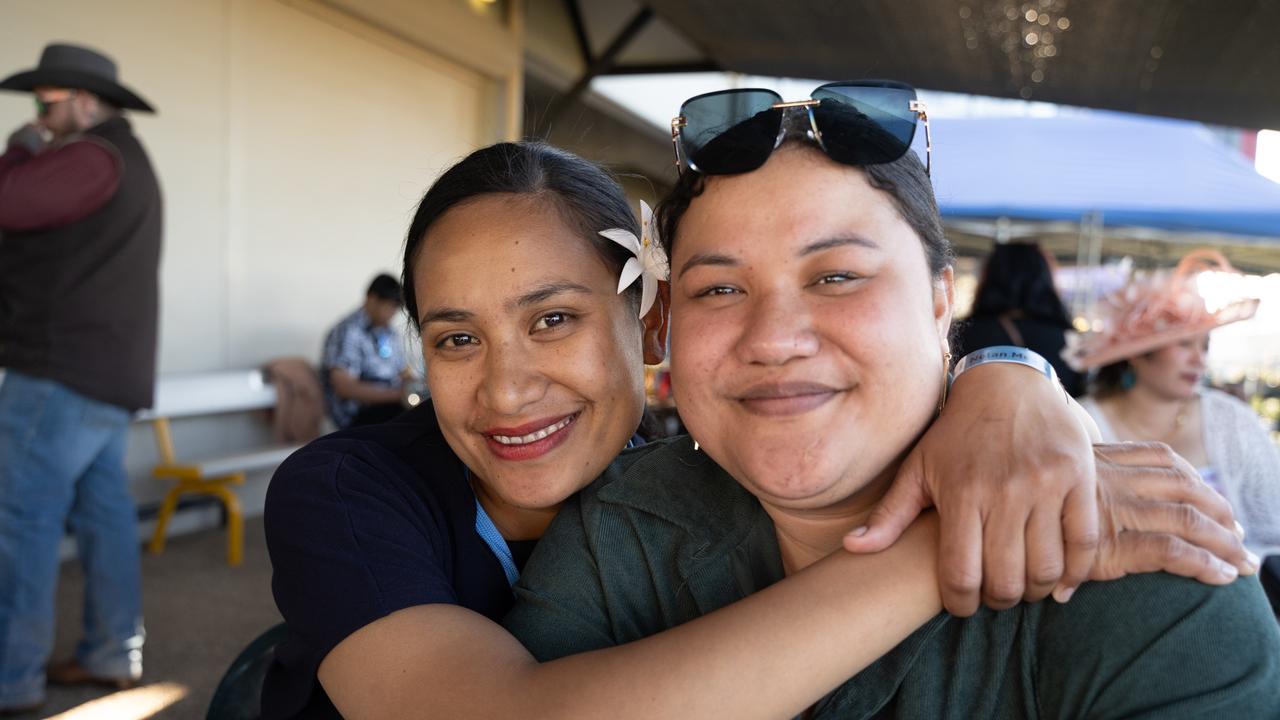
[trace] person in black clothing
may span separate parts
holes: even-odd
[[[1054,285],[1052,270],[1042,249],[1035,243],[1007,243],[996,245],[986,263],[970,316],[959,324],[953,338],[953,357],[958,358],[981,348],[1000,345],[1027,347],[1050,361],[1067,391],[1074,397],[1085,393],[1084,376],[1068,366],[1060,355],[1065,343],[1065,332],[1072,328],[1071,320]]]

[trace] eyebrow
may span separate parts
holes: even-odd
[[[698,266],[736,266],[741,264],[740,261],[727,255],[714,253],[697,253],[688,259],[682,266],[679,271],[678,276],[681,276],[691,269]]]
[[[817,241],[806,246],[799,251],[798,256],[802,257],[836,247],[854,245],[870,249],[879,250],[880,246],[869,239],[856,235],[846,235]],[[680,269],[677,276],[681,276],[694,267],[707,265],[712,266],[736,266],[742,264],[739,260],[724,254],[712,253],[698,253],[688,259]]]
[[[846,235],[818,241],[805,246],[797,255],[803,257],[832,248],[853,245],[875,250],[879,250],[880,246],[869,239],[858,235]]]
[[[591,294],[592,290],[580,284],[568,281],[557,281],[542,284],[530,291],[521,295],[508,303],[508,307],[513,308],[527,307],[544,302],[558,295],[571,293],[576,294]]]
[[[589,294],[593,291],[583,285],[567,281],[544,283],[508,302],[507,305],[510,310],[539,304],[559,295],[568,293]],[[423,315],[419,322],[420,327],[435,322],[463,323],[474,319],[475,313],[460,308],[442,307],[431,310]]]
[[[460,323],[465,322],[474,317],[474,314],[468,311],[456,308],[445,307],[432,310],[424,314],[419,320],[419,326],[425,326],[434,322],[445,322]]]

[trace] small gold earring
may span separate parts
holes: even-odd
[[[952,356],[950,352],[945,352],[944,356],[942,389],[940,399],[938,406],[938,413],[941,413],[945,406],[948,394],[950,377],[949,369]]]

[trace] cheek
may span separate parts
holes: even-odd
[[[697,398],[710,393],[718,371],[726,367],[731,360],[734,340],[731,333],[737,321],[727,317],[727,311],[722,311],[714,316],[699,312],[696,306],[676,304],[672,310],[670,348],[672,389],[678,405],[697,404]],[[687,411],[682,408],[682,419]]]
[[[1171,376],[1177,374],[1186,363],[1183,354],[1177,351],[1169,351],[1153,356],[1147,366],[1150,372],[1157,375],[1164,376]]]
[[[824,307],[815,316],[821,324],[823,335],[839,345],[845,353],[863,359],[874,366],[892,370],[913,371],[920,366],[940,363],[943,352],[932,304],[932,295],[917,293],[890,283],[883,283],[870,291],[843,302],[836,302]]]
[[[637,417],[642,410],[644,399],[644,369],[640,326],[629,317],[615,317],[607,327],[590,327],[574,335],[570,342],[556,343],[546,359],[548,374],[576,393],[598,404],[617,406],[618,421],[623,423],[633,407]]]
[[[434,408],[444,431],[453,432],[455,428],[463,427],[476,408],[476,388],[481,380],[479,374],[483,364],[478,357],[465,360],[441,361],[427,361],[425,378]]]

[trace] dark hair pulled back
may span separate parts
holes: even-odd
[[[909,150],[903,157],[890,163],[856,166],[865,173],[871,186],[888,193],[900,215],[913,229],[922,242],[931,274],[935,277],[952,264],[952,249],[943,231],[939,212],[929,177],[917,155]],[[697,172],[685,171],[655,210],[656,220],[667,257],[673,257],[680,223],[693,200],[704,192],[709,178]],[[787,116],[784,139],[779,147],[796,142],[812,145],[816,151],[822,152],[807,136],[808,124],[800,113]]]
[[[622,228],[640,236],[639,224],[623,190],[611,173],[595,163],[541,142],[504,142],[476,150],[443,173],[427,191],[419,204],[407,234],[402,272],[405,308],[414,327],[418,328],[419,313],[413,274],[414,265],[431,226],[452,208],[479,197],[495,194],[529,195],[552,204],[581,240],[590,244],[610,268],[618,273],[631,255],[624,248],[598,235],[599,230]],[[638,304],[639,282],[630,289]]]

